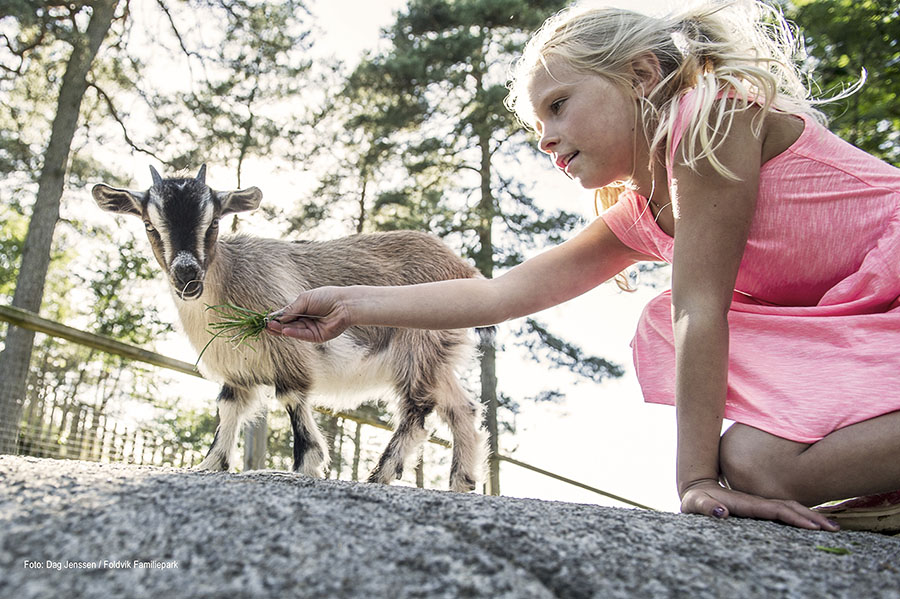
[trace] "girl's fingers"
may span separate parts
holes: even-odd
[[[318,288],[300,294],[292,303],[268,315],[267,330],[275,334],[315,343],[322,343],[335,338],[350,326],[347,311],[327,288]]]
[[[753,516],[779,521],[802,528],[816,530],[837,531],[840,527],[821,514],[816,513],[795,501],[768,500],[760,499],[764,503],[760,506],[752,506],[761,510],[761,516]]]
[[[682,512],[703,514],[721,518],[732,516],[778,521],[800,528],[812,530],[823,530],[833,532],[839,530],[839,526],[823,515],[813,511],[795,501],[773,500],[730,490],[720,487],[705,487],[701,489],[693,489],[685,493],[682,504]]]
[[[315,342],[320,341],[313,332],[306,328],[291,326],[287,326],[282,329],[281,333],[282,335],[304,341]]]
[[[280,309],[270,313],[268,317],[270,321],[276,321],[283,324],[295,321],[307,315],[309,307],[309,300],[305,292],[297,297],[295,301]]]

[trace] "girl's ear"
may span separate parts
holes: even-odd
[[[650,95],[660,82],[662,78],[662,74],[660,62],[656,55],[651,52],[648,52],[636,58],[632,63],[633,82],[635,91],[641,96],[646,97]]]

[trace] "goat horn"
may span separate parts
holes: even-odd
[[[151,164],[150,169],[153,183],[154,187],[162,184],[162,178],[155,168]]]
[[[201,183],[205,183],[206,170],[206,166],[207,165],[203,164],[200,169],[196,177],[197,180]]]

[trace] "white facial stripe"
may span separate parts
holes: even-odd
[[[162,241],[164,259],[167,264],[171,263],[173,249],[171,245],[168,225],[162,214],[161,205],[161,199],[151,188],[149,200],[147,207],[147,214],[151,224],[158,232]]]
[[[213,219],[215,209],[209,191],[207,189],[202,202],[200,219],[201,227],[196,236],[196,254],[200,263],[205,263],[205,245],[206,233]]]

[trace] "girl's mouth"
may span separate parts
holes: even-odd
[[[580,151],[576,151],[572,153],[565,156],[560,157],[557,161],[557,165],[561,170],[566,171],[574,158],[579,155]]]

